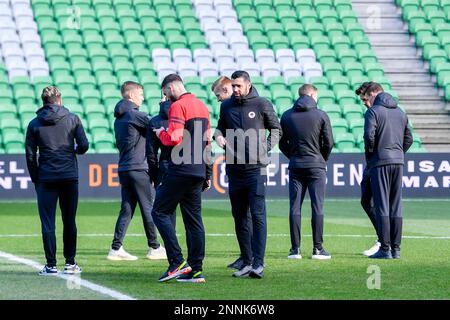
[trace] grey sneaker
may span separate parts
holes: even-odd
[[[82,271],[80,267],[75,263],[76,264],[65,264],[64,270],[63,273],[66,274],[80,274]]]
[[[394,250],[396,249],[392,250],[391,249],[391,254],[393,259],[400,259],[400,250]]]
[[[263,277],[264,272],[264,268],[261,264],[260,266],[256,268],[252,268],[251,273],[250,271],[249,277],[258,279],[262,279]]]
[[[241,269],[233,273],[233,277],[248,277],[251,271],[252,271],[252,266],[250,265],[248,265],[241,268]]]

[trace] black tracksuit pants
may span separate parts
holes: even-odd
[[[122,246],[127,230],[135,211],[137,204],[139,204],[143,221],[145,233],[147,238],[148,246],[157,249],[160,245],[157,238],[156,228],[151,215],[153,196],[149,175],[147,171],[139,170],[130,170],[132,171],[119,172],[119,179],[121,186],[121,209],[116,223],[113,242],[112,243],[112,249],[117,250]]]
[[[381,245],[381,249],[385,251],[391,249],[396,250],[400,250],[400,246],[402,233],[402,205],[401,201],[402,197],[402,187],[403,165],[385,165],[376,167],[371,169],[370,176],[378,231]]]
[[[290,213],[289,215],[291,242],[291,249],[295,250],[300,248],[301,236],[301,210],[305,195],[308,189],[311,201],[312,217],[311,223],[312,227],[313,244],[314,248],[321,250],[323,241],[323,229],[324,219],[323,208],[326,184],[326,173],[325,169],[317,168],[301,169],[290,169],[289,174]]]
[[[65,258],[65,262],[69,264],[74,264],[75,260],[77,240],[76,215],[78,200],[78,181],[62,181],[58,182],[39,182],[35,184],[37,195],[38,210],[41,222],[42,236],[46,260],[48,266],[56,266],[57,262],[56,257],[56,241],[55,230],[56,208],[58,198],[62,217],[63,225],[63,253]]]
[[[201,271],[205,254],[205,233],[201,213],[201,196],[204,179],[199,177],[177,176],[169,174],[163,178],[162,184],[157,185],[155,201],[153,206],[152,215],[155,223],[164,242],[167,254],[168,261],[171,268],[181,264],[184,260],[181,249],[178,242],[174,222],[174,216],[179,203],[185,228],[188,254],[187,262],[191,266],[193,271]]]
[[[244,173],[233,173],[227,172],[229,183],[229,195],[232,208],[232,213],[235,223],[235,230],[244,264],[248,265],[252,264],[254,268],[264,265],[264,260],[267,235],[266,206],[265,201],[265,184],[267,177],[260,174],[260,168],[254,172]],[[249,208],[252,220],[249,225],[248,212]]]
[[[377,227],[375,211],[373,205],[373,197],[372,190],[371,186],[370,173],[368,170],[364,170],[362,182],[361,180],[361,205],[369,218],[376,232],[378,238],[378,242],[380,239]]]

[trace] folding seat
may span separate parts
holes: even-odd
[[[173,60],[176,63],[191,62],[192,60],[192,54],[190,50],[189,49],[181,48],[177,48],[172,52]]]
[[[310,78],[314,77],[318,77],[323,75],[322,67],[321,67],[320,63],[315,63],[317,62],[310,64],[303,64],[303,73],[306,80],[309,81]]]
[[[256,61],[261,65],[264,63],[273,63],[275,60],[275,56],[273,50],[267,49],[257,49],[255,55]]]
[[[203,29],[206,25],[210,24],[218,22],[217,21],[217,12],[212,9],[207,9],[209,8],[202,9],[196,8],[196,12],[197,16],[200,21],[202,28]]]
[[[339,105],[335,104],[323,104],[325,105],[320,105],[320,109],[326,112],[330,119],[333,118],[341,118],[341,109]]]
[[[355,104],[357,98],[355,95],[354,91],[348,90],[341,90],[337,92],[336,93],[336,99],[341,106],[349,105],[351,104]]]
[[[154,65],[155,69],[158,73],[162,72],[162,70],[166,70],[168,73],[166,74],[172,73],[176,73],[177,68],[176,64],[170,61],[162,60],[164,61],[157,60],[159,61],[154,61]]]
[[[231,0],[215,0],[213,1],[214,7],[218,12],[225,11],[234,11],[233,7],[232,2]]]
[[[296,53],[296,57],[298,62],[303,65],[307,64],[311,64],[316,62],[316,57],[314,51],[311,49],[298,49]]]
[[[203,11],[212,10],[213,6],[213,2],[209,0],[194,0],[193,3],[197,11],[198,10]]]
[[[157,48],[152,51],[152,59],[156,64],[156,62],[160,63],[164,63],[165,62],[170,63],[171,61],[171,54],[169,49],[163,48]]]
[[[336,137],[338,134],[343,133],[348,133],[348,124],[346,120],[342,118],[330,118],[331,123],[332,127],[333,135]],[[353,135],[352,138],[353,140]]]
[[[26,16],[27,17],[34,17],[33,12],[29,4],[25,3],[13,3],[12,6],[12,12],[15,18]]]
[[[178,73],[182,78],[194,76],[197,76],[197,64],[193,62],[185,62],[177,64],[178,72]]]
[[[225,75],[229,77],[230,77],[232,73],[240,69],[237,63],[227,61],[223,61],[219,63],[219,72],[221,75]]]
[[[228,49],[228,38],[226,37],[222,34],[223,35],[215,35],[211,37],[208,37],[208,42],[211,49],[213,50],[213,48],[217,50],[224,49]]]
[[[236,49],[233,49],[233,53],[236,61],[237,63],[241,63],[245,65],[245,63],[251,63],[255,62],[254,55],[253,51],[247,48],[247,49],[240,50]]]
[[[207,49],[197,49],[195,50],[194,51],[194,61],[199,65],[203,64],[204,63],[212,63],[213,59],[213,56],[211,50]]]
[[[343,149],[350,148],[354,148],[355,146],[355,140],[353,134],[352,134],[348,132],[338,132],[334,134],[335,145],[338,149],[342,151]]]
[[[21,40],[15,30],[7,30],[3,31],[2,29],[2,31],[0,34],[0,41],[2,45],[16,45],[14,44],[20,45]]]
[[[363,117],[363,111],[360,105],[354,104],[344,104],[342,110],[343,108],[343,113],[345,117],[349,122],[350,124],[350,120],[358,119],[362,119]]]
[[[350,62],[343,63],[343,67],[346,74],[349,78],[356,76],[360,76],[364,75],[364,68],[362,64],[358,62],[348,61]]]
[[[234,63],[234,56],[233,52],[229,49],[222,49],[224,50],[218,49],[216,49],[212,51],[216,62],[220,64],[221,63]]]
[[[9,17],[3,16],[1,20],[0,18],[0,28],[2,31],[3,32],[7,30],[16,30],[16,26],[13,20]]]
[[[242,37],[243,35],[243,29],[240,23],[229,23],[227,24],[223,24],[223,28],[224,32],[226,35],[230,40],[236,37]]]
[[[283,67],[286,64],[290,64],[295,63],[295,55],[292,49],[278,49],[275,54],[277,62]]]
[[[237,62],[239,66],[239,70],[244,70],[249,73],[249,75],[253,77],[256,76],[260,76],[261,71],[260,70],[260,65],[257,63],[253,61],[244,61],[238,60]]]
[[[265,83],[267,83],[267,82],[270,77],[280,76],[280,65],[274,62],[267,61],[263,63],[260,63],[261,69],[261,73]]]
[[[232,37],[229,37],[229,45],[230,47],[233,51],[238,50],[247,50],[249,47],[248,40],[245,36],[241,34],[242,35],[236,35]]]
[[[15,104],[1,104],[0,107],[0,115],[1,123],[7,125],[8,125],[8,120],[13,119],[15,119],[17,115],[16,109],[14,105]],[[1,131],[1,127],[0,129]]]
[[[202,80],[208,77],[218,76],[218,69],[216,64],[211,62],[206,62],[206,61],[203,63],[198,63],[198,67],[200,76]]]
[[[291,63],[293,64],[286,64],[281,66],[281,69],[285,82],[289,82],[289,79],[301,77],[302,73],[302,67],[300,64],[296,63]]]
[[[268,78],[266,84],[270,89],[272,91],[272,95],[274,98],[278,96],[275,93],[276,90],[278,93],[283,92],[287,90],[287,86],[286,86],[284,78],[281,76],[274,76]],[[291,95],[289,91],[289,93],[289,98]]]

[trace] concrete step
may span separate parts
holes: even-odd
[[[406,72],[402,72],[399,70],[391,70],[389,71],[390,72],[386,71],[385,72],[387,76],[391,81],[395,81],[408,83],[423,82],[432,82],[431,77],[428,73],[424,73],[416,71],[410,73]]]
[[[383,16],[378,18],[377,14],[371,15],[369,13],[368,17],[363,17],[359,16],[358,21],[360,22],[364,29],[369,31],[374,30],[394,30],[399,29],[404,30],[404,22],[400,19],[400,16],[388,17]]]
[[[444,144],[425,144],[427,145],[422,144],[424,147],[428,152],[445,153],[449,153],[450,151],[450,145]]]
[[[425,61],[414,58],[402,59],[393,59],[379,58],[378,60],[384,67],[385,72],[389,72],[391,70],[408,69],[423,70],[427,72],[429,71],[428,67],[427,69],[424,62]]]
[[[409,118],[413,123],[422,125],[423,126],[433,127],[435,125],[450,125],[450,117],[444,114],[438,115],[430,115],[426,116],[413,114],[410,114]]]
[[[401,86],[393,86],[393,88],[400,97],[415,95],[422,95],[439,96],[439,91],[434,87],[421,87],[411,86],[411,84],[408,88],[408,86],[399,87]]]
[[[403,32],[399,32],[393,33],[388,37],[382,32],[379,31],[375,32],[368,32],[366,31],[367,34],[372,44],[372,45],[379,44],[384,44],[384,43],[388,44],[392,43],[395,44],[395,43],[399,44],[414,43],[414,39],[408,34]]]
[[[411,44],[400,45],[396,44],[389,45],[383,44],[373,44],[372,47],[375,51],[379,57],[381,59],[385,57],[391,57],[397,59],[409,59],[418,57],[418,51],[416,47]]]

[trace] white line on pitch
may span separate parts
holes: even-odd
[[[94,291],[111,297],[120,300],[137,300],[130,296],[121,293],[112,289],[93,283],[89,281],[77,278],[76,280],[73,280],[73,275],[58,274],[57,277],[61,278],[68,281],[76,281],[80,285]],[[0,251],[0,258],[4,258],[10,261],[16,262],[33,268],[37,270],[41,270],[44,266],[35,261],[17,256],[6,252]]]
[[[338,237],[361,238],[373,238],[375,235],[369,235],[347,234],[326,234],[323,236],[330,237]],[[0,238],[16,238],[37,237],[41,237],[41,234],[0,234]],[[410,239],[450,239],[450,236],[421,236],[405,235],[401,238]],[[237,236],[233,233],[207,233],[206,236],[213,237],[234,237]],[[112,234],[105,234],[102,233],[98,234],[78,234],[78,237],[112,237]],[[291,235],[282,233],[276,234],[268,234],[267,237],[288,237]],[[127,234],[128,237],[144,237],[146,234]],[[313,236],[310,234],[303,235],[307,237]],[[177,236],[181,236],[183,234],[177,234]]]

